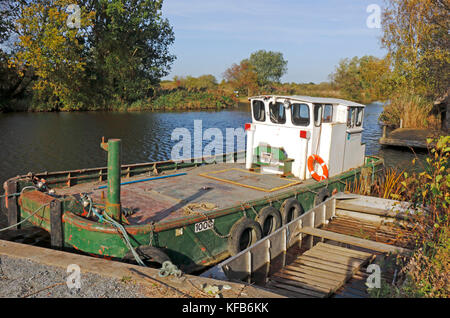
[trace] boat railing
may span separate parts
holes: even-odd
[[[121,165],[121,177],[129,178],[133,176],[155,171],[159,172],[169,170],[175,170],[199,165],[207,163],[225,162],[236,162],[245,158],[245,151],[237,151],[239,152],[221,154],[189,159],[189,162],[180,161],[180,162],[171,160],[143,163]],[[56,187],[70,187],[77,184],[89,182],[102,182],[107,180],[107,167],[99,167],[97,168],[92,168],[72,170],[51,172],[43,172],[32,174],[36,177],[45,179],[47,184]],[[12,182],[30,176],[28,175],[21,175],[4,182]]]
[[[202,275],[203,276],[232,281],[243,281],[261,283],[265,282],[270,273],[278,270],[284,267],[286,263],[287,251],[295,245],[311,248],[314,244],[313,239],[319,239],[301,232],[302,227],[310,227],[317,228],[327,223],[335,215],[336,207],[336,198],[332,197],[318,205],[289,223],[281,227],[273,233],[232,257],[224,261]]]
[[[343,239],[333,234],[317,229],[332,221],[336,217],[342,215],[378,222],[392,222],[396,220],[400,222],[407,219],[410,207],[410,203],[345,193],[337,194],[313,208],[241,252],[227,259],[201,275],[202,276],[231,281],[244,281],[263,286],[271,274],[277,272],[285,267],[289,249],[296,247],[292,254],[311,249],[314,245],[327,239],[359,247],[390,253],[410,253],[407,249],[358,238],[352,238],[347,236]]]

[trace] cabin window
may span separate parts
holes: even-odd
[[[322,122],[325,123],[330,123],[332,122],[333,114],[333,107],[331,104],[327,104],[323,106],[323,117]]]
[[[291,115],[292,123],[297,126],[309,126],[310,122],[310,117],[309,108],[307,104],[292,104],[291,109]]]
[[[347,126],[349,128],[350,128],[354,127],[355,123],[355,117],[356,109],[353,107],[349,107],[348,109]]]
[[[253,101],[253,115],[255,120],[257,121],[264,122],[265,120],[265,107],[264,102],[258,100],[254,100],[256,101]]]
[[[270,118],[271,122],[278,124],[285,124],[286,120],[286,115],[285,108],[283,103],[278,102],[276,103],[270,103],[269,108],[270,114]]]
[[[323,110],[323,106],[320,104],[314,104],[314,122],[315,126],[320,126],[322,122]]]
[[[356,117],[356,126],[359,127],[362,125],[363,115],[363,108],[357,108]]]

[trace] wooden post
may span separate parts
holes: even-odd
[[[303,226],[309,226],[314,228],[315,218],[315,210],[311,211],[308,217],[307,223],[308,224],[303,224]],[[305,239],[305,246],[307,249],[311,249],[314,245],[314,238],[312,235],[308,235]]]
[[[382,137],[385,138],[386,138],[386,132],[387,128],[386,127],[388,126],[384,125],[383,124]]]
[[[8,212],[8,225],[11,226],[19,222],[20,222],[20,213],[18,207],[18,200],[17,196],[7,196],[9,197],[5,198],[7,200]],[[7,194],[9,195],[17,193],[18,188],[16,180],[12,180],[7,183]],[[20,229],[20,225],[17,225],[12,228],[15,229]]]
[[[282,231],[283,245],[282,267],[284,267],[286,264],[287,245],[287,230],[285,227]]]
[[[301,248],[302,246],[302,233],[299,233],[298,236],[299,241],[298,243],[298,247]],[[298,230],[301,230],[303,226],[303,222],[302,219],[299,219],[298,222]]]
[[[269,274],[270,274],[271,258],[270,247],[271,249],[271,241],[268,239],[267,238],[266,245],[266,268],[264,280],[265,284],[267,282]]]
[[[336,207],[337,201],[336,203],[336,198],[334,198],[332,202],[332,208],[331,206],[332,211],[331,214],[330,219],[335,217],[336,215]]]
[[[70,187],[72,186],[72,182],[71,179],[72,181],[71,174],[72,173],[68,172],[67,181],[67,186]]]
[[[249,250],[246,254],[247,258],[246,257],[247,263],[247,275],[248,273],[247,282],[250,284],[252,281],[252,255],[250,251]]]
[[[321,216],[320,214],[321,219],[320,223],[321,222],[320,226],[322,226],[326,224],[326,215],[327,203],[325,203],[322,207],[321,212]],[[322,238],[319,239],[321,240],[319,241],[324,242],[324,239]]]
[[[62,249],[64,244],[63,226],[62,217],[62,205],[61,201],[57,200],[53,200],[50,204],[50,224],[51,244],[51,248]]]
[[[320,226],[325,225],[326,221],[326,217],[327,205],[329,203],[324,203],[326,204],[323,204],[320,215]]]

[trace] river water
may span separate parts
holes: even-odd
[[[101,137],[122,139],[122,160],[123,164],[157,161],[170,159],[173,145],[178,142],[171,140],[172,131],[178,127],[184,127],[193,132],[195,120],[201,120],[203,130],[210,128],[219,128],[225,137],[226,128],[243,128],[251,119],[248,105],[243,105],[233,109],[218,111],[162,112],[146,112],[126,113],[104,112],[46,113],[14,113],[0,114],[0,129],[2,133],[0,139],[0,181],[2,182],[11,177],[30,172],[56,171],[106,166],[106,152],[100,148]],[[367,106],[365,113],[363,140],[366,144],[366,154],[384,156],[387,166],[397,166],[403,169],[410,167],[413,153],[407,149],[382,148],[378,143],[382,130],[377,120],[382,110],[382,104],[375,103]],[[424,157],[422,152],[418,157]]]

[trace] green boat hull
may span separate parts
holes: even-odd
[[[228,235],[233,225],[243,217],[254,219],[262,208],[270,205],[278,210],[286,199],[293,198],[299,201],[305,212],[313,207],[319,191],[323,188],[327,188],[331,194],[334,191],[344,191],[346,185],[358,180],[363,169],[371,169],[372,181],[384,168],[383,159],[376,157],[366,157],[365,165],[326,180],[312,184],[289,187],[258,200],[244,201],[237,205],[228,208],[208,211],[199,215],[191,215],[153,223],[124,226],[134,247],[150,245],[162,249],[179,268],[185,272],[189,273],[217,263],[230,256],[228,249]],[[76,204],[72,197],[60,199],[62,210],[62,240],[65,249],[74,249],[92,255],[113,259],[121,259],[128,253],[129,249],[117,229],[106,223],[95,222],[81,217],[82,207]],[[62,188],[82,183],[106,180],[106,168],[95,168],[91,169],[35,174],[36,177],[45,178],[47,184],[53,188]],[[186,168],[190,168],[205,164],[213,164],[209,158],[186,163],[178,163],[168,161],[122,166],[121,173],[122,177],[138,176],[153,170],[182,172]],[[35,191],[25,191],[17,201],[18,220],[24,219],[41,206],[56,199],[46,193]],[[51,232],[50,204],[28,219],[30,223]],[[5,189],[11,189],[11,184],[15,185],[18,192],[31,184],[28,176],[19,176],[5,182]],[[214,220],[214,229],[196,233],[194,224],[206,220]],[[238,159],[244,153],[224,154],[221,159]]]

